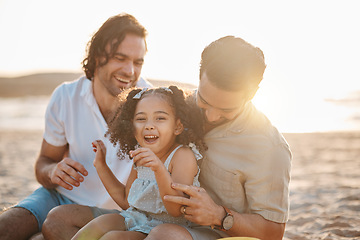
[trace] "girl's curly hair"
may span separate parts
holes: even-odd
[[[157,88],[145,90],[141,93],[142,89],[133,88],[123,91],[119,96],[120,106],[116,112],[114,118],[109,124],[109,128],[106,134],[114,145],[119,144],[120,147],[118,153],[119,159],[124,159],[125,154],[129,154],[129,150],[134,150],[136,145],[138,144],[136,138],[135,140],[133,123],[136,107],[138,102],[147,96],[154,95],[161,97],[171,106],[175,114],[175,118],[180,120],[184,128],[183,132],[176,137],[176,142],[180,144],[187,145],[192,142],[197,146],[198,150],[202,153],[207,150],[204,140],[203,122],[200,111],[199,109],[190,104],[185,101],[186,96],[182,90],[175,86],[171,86],[168,88]],[[141,94],[140,98],[134,98],[135,94]]]

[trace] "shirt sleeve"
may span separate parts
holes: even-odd
[[[64,117],[63,110],[65,109],[64,104],[64,85],[59,85],[61,86],[57,87],[53,93],[46,110],[45,117],[45,129],[43,137],[46,142],[54,146],[63,146],[67,144],[65,133],[64,122]]]
[[[266,219],[276,222],[283,223],[287,221],[289,216],[289,187],[291,163],[291,153],[287,145],[279,144],[270,148],[261,155],[258,160],[257,169],[252,169],[249,174],[245,183],[245,189],[248,201],[250,211],[261,215]]]

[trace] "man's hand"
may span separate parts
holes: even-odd
[[[222,218],[225,216],[225,211],[222,206],[217,205],[211,198],[203,188],[175,183],[171,184],[173,189],[184,192],[189,198],[178,196],[174,196],[168,195],[164,196],[164,200],[182,205],[184,206],[181,208],[185,218],[192,222],[197,224],[206,226],[221,225]]]
[[[165,201],[181,204],[182,206],[180,211],[184,214],[185,218],[200,225],[209,226],[213,226],[215,225],[220,226],[222,221],[226,214],[224,208],[216,204],[203,188],[173,183],[172,188],[183,192],[189,196],[189,198],[166,195],[164,198]],[[255,237],[261,239],[282,239],[285,228],[285,223],[277,223],[264,219],[260,214],[242,214],[232,211],[235,220],[232,228],[226,233],[230,236],[242,236]]]
[[[74,185],[76,187],[80,186],[80,183],[84,181],[84,177],[82,176],[86,176],[89,174],[88,173],[82,164],[73,160],[69,158],[64,158],[64,159],[57,163],[55,167],[52,171],[50,176],[51,182],[60,186],[63,187],[68,190],[72,190]]]

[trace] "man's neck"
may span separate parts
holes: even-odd
[[[93,94],[96,101],[99,107],[99,109],[104,118],[107,123],[109,123],[113,117],[119,105],[118,100],[119,99],[115,96],[113,96],[107,92],[99,92],[97,91],[95,86],[94,85],[94,81],[92,82],[93,86]]]

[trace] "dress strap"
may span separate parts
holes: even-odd
[[[177,150],[183,146],[184,145],[180,145],[176,147],[170,154],[167,158],[164,164],[167,170],[168,170],[168,167],[173,157],[173,156]]]

